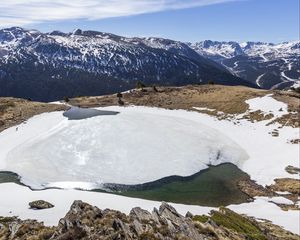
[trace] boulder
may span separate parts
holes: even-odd
[[[33,201],[29,203],[30,208],[32,209],[39,210],[53,208],[54,206],[54,205],[46,201],[42,200],[35,200],[37,201]]]

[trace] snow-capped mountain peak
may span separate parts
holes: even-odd
[[[64,33],[57,31],[45,34],[35,30],[27,30],[20,28],[0,29],[0,85],[0,95],[7,96],[28,97],[39,100],[55,100],[64,96],[89,95],[96,95],[121,91],[134,87],[137,81],[142,81],[150,85],[154,84],[163,85],[178,85],[206,83],[211,80],[221,84],[255,86],[249,82],[232,75],[225,67],[200,55],[186,44],[178,41],[160,38],[152,38],[123,37],[108,33],[93,31],[85,31],[77,29],[70,33]]]
[[[280,89],[292,86],[296,83],[300,83],[300,68],[299,64],[300,48],[300,41],[294,41],[281,43],[277,44],[260,42],[245,42],[241,43],[233,42],[226,42],[210,41],[206,40],[201,42],[190,44],[188,45],[202,56],[206,57],[220,63],[233,73],[240,77],[256,83],[260,87],[269,89],[270,88],[280,88]]]

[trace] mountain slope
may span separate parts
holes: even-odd
[[[299,64],[300,46],[300,42],[298,41],[278,44],[255,42],[248,42],[240,44],[236,42],[220,42],[207,40],[193,44],[188,45],[200,54],[200,55],[208,58],[220,63],[233,73],[242,78],[254,83],[259,87],[266,89],[274,88],[277,89],[283,89],[291,86],[300,81],[300,68]]]
[[[21,28],[0,29],[0,96],[10,96],[30,98],[37,100],[48,101],[59,99],[65,96],[92,95],[100,95],[133,88],[139,79],[147,84],[170,85],[183,85],[191,83],[206,83],[210,80],[220,84],[254,86],[256,85],[232,75],[227,69],[216,63],[201,56],[184,43],[158,38],[128,38],[101,32],[77,30],[68,34],[56,31],[46,34],[33,30],[25,30]]]

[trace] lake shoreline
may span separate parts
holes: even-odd
[[[186,177],[176,176],[170,176],[155,181],[142,184],[132,185],[111,184],[107,183],[103,184],[103,188],[87,190],[83,189],[75,188],[77,190],[96,192],[101,192],[124,196],[125,196],[150,200],[174,202],[177,203],[194,205],[215,207],[223,205],[238,204],[251,201],[251,197],[242,191],[238,186],[238,182],[244,180],[250,180],[250,176],[242,171],[233,164],[229,163],[224,163],[214,166],[208,166],[208,168],[201,170],[195,174]],[[33,191],[41,191],[51,189],[63,189],[65,188],[52,187],[48,187],[41,189],[34,189],[22,183],[22,179],[18,174],[11,172],[0,172],[0,184],[3,183],[12,182],[27,187]]]

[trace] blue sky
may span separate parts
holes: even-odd
[[[207,39],[215,40],[249,41],[280,42],[294,40],[299,40],[299,0],[74,0],[70,1],[62,0],[10,0],[0,6],[0,27],[21,26],[28,28],[34,28],[46,32],[56,30],[68,32],[76,28],[96,30],[128,36],[155,36],[178,40],[195,42]]]

